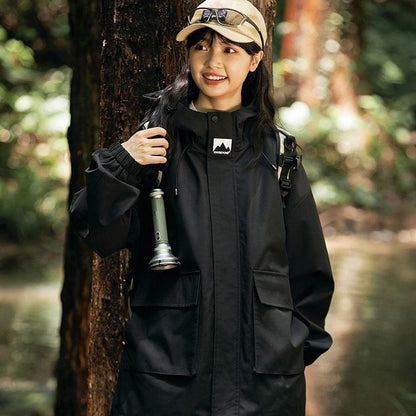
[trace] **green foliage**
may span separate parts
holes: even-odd
[[[304,162],[313,183],[313,188],[318,204],[322,207],[340,204],[349,204],[370,209],[390,211],[407,206],[410,210],[416,201],[416,28],[414,24],[416,13],[415,5],[411,1],[367,0],[360,3],[363,12],[362,16],[353,16],[345,6],[350,2],[346,0],[337,0],[337,13],[330,13],[330,24],[341,29],[341,42],[349,42],[350,36],[356,36],[359,28],[362,50],[354,64],[357,79],[358,105],[362,114],[357,116],[331,103],[329,80],[326,84],[326,95],[322,100],[322,107],[311,109],[304,103],[290,101],[281,108],[279,116],[284,126],[296,134],[303,146],[305,155]],[[294,73],[295,63],[286,60],[274,63],[275,86],[282,88],[285,84],[284,73]],[[331,62],[326,62],[324,58],[319,64],[331,69]]]
[[[39,236],[45,233],[55,233],[62,229],[65,219],[66,193],[66,182],[69,174],[67,146],[65,135],[69,120],[69,110],[68,99],[70,70],[64,67],[43,71],[39,71],[34,60],[33,50],[17,39],[7,39],[5,28],[0,28],[0,78],[2,82],[0,94],[0,197],[2,202],[0,206],[0,236],[15,240]]]
[[[284,126],[299,138],[304,156],[304,164],[309,176],[318,205],[323,209],[333,205],[352,204],[358,207],[377,210],[395,210],[404,201],[410,207],[416,200],[416,173],[414,145],[415,134],[410,132],[409,115],[399,111],[391,111],[380,97],[368,96],[360,96],[360,104],[365,112],[362,117],[355,117],[334,105],[326,109],[311,109],[304,103],[296,102],[287,107],[282,107],[279,113],[280,119]]]
[[[364,34],[366,42],[363,57],[363,66],[365,70],[365,79],[368,89],[373,93],[395,102],[399,102],[406,107],[412,106],[414,111],[416,107],[416,53],[415,6],[410,3],[389,1],[382,2],[368,1],[364,2],[367,23]]]
[[[59,67],[69,64],[70,57],[69,52],[69,27],[67,13],[68,6],[66,0],[0,0],[0,25],[6,30],[8,38],[20,41],[31,49],[38,67],[48,70],[53,67]]]

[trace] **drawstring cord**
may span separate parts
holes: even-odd
[[[262,155],[266,160],[272,169],[276,172],[278,171],[278,167],[273,163],[270,160],[264,152],[262,152]]]

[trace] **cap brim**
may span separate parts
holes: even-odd
[[[195,32],[195,31],[206,27],[211,29],[228,39],[234,42],[241,43],[245,43],[256,42],[251,38],[249,37],[237,32],[235,28],[229,28],[225,26],[215,24],[212,22],[210,23],[198,23],[192,24],[186,27],[179,32],[176,37],[176,41],[185,41],[191,33]]]

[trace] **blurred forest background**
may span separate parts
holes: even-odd
[[[318,204],[321,209],[342,205],[349,205],[389,216],[402,214],[413,206],[416,199],[415,181],[416,137],[416,54],[415,5],[412,0],[362,0],[359,8],[351,9],[352,0],[338,0],[329,14],[325,30],[321,29],[322,49],[316,57],[316,68],[304,67],[308,60],[298,51],[282,50],[282,43],[296,43],[303,38],[288,40],[293,34],[293,24],[281,20],[286,16],[284,1],[278,2],[278,15],[274,43],[274,66],[276,97],[280,106],[280,122],[296,135],[304,150],[305,160]],[[69,85],[71,73],[66,2],[62,0],[0,0],[0,199],[0,236],[2,240],[21,242],[44,237],[61,235],[66,223],[66,185],[69,173],[66,136],[69,119]],[[351,74],[346,74],[337,87],[341,97],[334,97],[335,72],[339,71],[341,55],[351,60]],[[299,82],[312,92],[306,75],[311,76],[314,93],[299,97]],[[303,53],[308,53],[308,43],[304,42],[301,47]],[[349,96],[351,87],[356,93],[353,102]],[[314,38],[310,33],[303,33],[307,39]]]
[[[279,1],[273,48],[275,90],[281,124],[296,135],[303,149],[305,166],[309,174],[327,235],[378,230],[403,231],[415,228],[414,213],[416,198],[416,6],[414,0],[333,0],[324,21],[314,20],[314,7],[322,6],[322,1],[305,1],[303,12],[291,7],[294,1]],[[64,0],[0,0],[0,255],[1,285],[7,288],[11,268],[32,257],[46,264],[61,255],[67,218],[67,186],[70,174],[68,147],[66,136],[69,120],[69,89],[72,65],[69,44],[68,6]],[[40,367],[25,367],[23,357],[22,369],[0,375],[1,386],[24,371],[40,371]],[[6,355],[7,334],[0,342],[0,367],[7,363]],[[50,341],[55,355],[57,341]],[[6,324],[1,322],[0,330],[5,330]],[[27,274],[27,269],[20,265],[20,270]],[[32,400],[45,400],[35,395]],[[303,21],[309,22],[306,26],[298,25]],[[0,394],[0,407],[4,397]]]

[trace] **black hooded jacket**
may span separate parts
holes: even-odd
[[[198,113],[181,104],[175,115],[175,140],[172,156],[163,176],[161,187],[164,191],[169,240],[173,252],[180,260],[181,268],[160,272],[150,272],[147,265],[153,254],[154,243],[149,192],[154,180],[155,167],[141,166],[118,143],[94,153],[87,174],[87,187],[75,195],[70,211],[73,225],[98,254],[105,256],[127,246],[133,253],[133,289],[131,297],[131,316],[113,407],[113,415],[167,416],[252,415],[302,416],[305,403],[304,366],[310,364],[331,346],[331,338],[323,327],[333,291],[333,278],[315,204],[303,167],[295,171],[293,187],[283,206],[277,176],[268,161],[276,161],[276,139],[273,133],[264,134],[264,157],[252,165],[253,151],[250,133],[256,113],[252,107],[245,107],[235,112]]]

